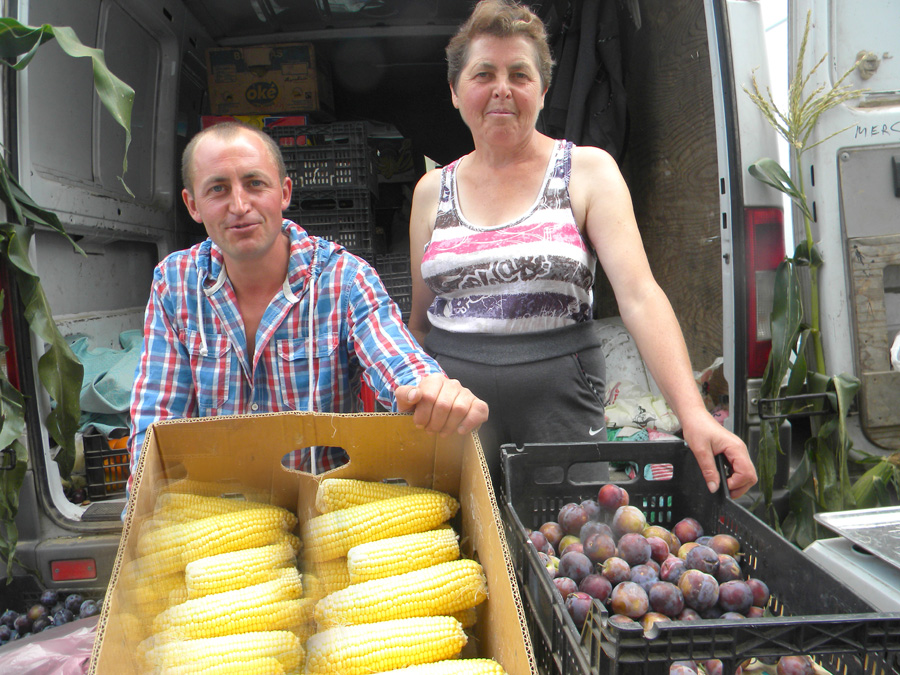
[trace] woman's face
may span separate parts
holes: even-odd
[[[545,91],[542,86],[535,48],[529,39],[523,36],[505,38],[483,35],[471,40],[467,61],[461,70],[455,89],[451,87],[452,100],[476,141],[502,145],[519,142],[529,137],[534,130],[537,117],[544,104]]]

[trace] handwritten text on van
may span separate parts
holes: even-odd
[[[855,126],[854,138],[863,138],[881,136],[900,135],[900,120],[899,120],[890,125],[886,124],[866,126]]]

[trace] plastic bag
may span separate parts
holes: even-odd
[[[99,617],[95,616],[74,621],[7,644],[0,648],[0,673],[7,673],[19,675],[84,675],[88,669]]]

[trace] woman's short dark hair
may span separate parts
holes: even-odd
[[[183,151],[181,169],[183,186],[193,195],[193,157],[196,147],[201,139],[208,135],[215,136],[223,140],[232,140],[243,132],[248,132],[257,136],[263,141],[266,150],[274,162],[279,173],[279,179],[282,183],[287,175],[285,163],[279,146],[273,138],[258,128],[240,121],[230,121],[219,123],[208,127],[195,135]]]
[[[540,18],[530,9],[513,0],[480,0],[469,17],[449,42],[446,51],[448,67],[448,80],[451,86],[456,89],[461,71],[468,59],[469,48],[473,39],[482,35],[489,35],[501,38],[523,36],[531,40],[535,47],[543,90],[550,87],[553,63],[547,38],[546,29]]]

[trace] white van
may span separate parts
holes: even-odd
[[[70,25],[85,43],[102,48],[110,68],[136,90],[127,180],[133,199],[119,182],[124,134],[96,100],[89,64],[68,58],[51,40],[20,74],[5,71],[1,137],[24,188],[40,204],[56,213],[87,255],[79,255],[55,232],[38,232],[31,253],[60,329],[97,351],[122,349],[122,336],[140,330],[153,267],[167,252],[191,245],[205,235],[181,206],[179,154],[208,111],[206,49],[309,41],[330,66],[336,120],[364,120],[408,139],[419,174],[426,157],[440,165],[470,151],[472,140],[449,101],[443,48],[472,5],[468,0],[51,0],[6,0],[6,13],[25,24]],[[545,18],[555,41],[593,40],[600,63],[584,70],[559,57],[557,80],[575,81],[571,92],[550,91],[557,115],[543,122],[576,142],[599,138],[620,159],[653,268],[681,320],[695,371],[723,359],[723,386],[712,393],[727,413],[727,424],[755,449],[758,427],[756,393],[766,360],[772,275],[784,255],[782,196],[749,176],[746,167],[762,157],[777,157],[776,136],[744,92],[753,72],[763,87],[768,82],[760,3],[736,0],[637,0],[576,3],[550,0],[533,4]],[[828,77],[847,69],[861,49],[873,52],[879,61],[864,99],[828,114],[815,134],[822,139],[849,125],[805,157],[804,174],[816,203],[817,231],[825,257],[823,310],[829,371],[854,373],[864,382],[859,409],[852,416],[856,446],[876,451],[896,449],[900,443],[899,374],[889,372],[888,339],[900,329],[900,186],[900,85],[897,5],[883,0],[856,12],[847,0],[804,0],[791,4],[791,23],[801,31],[808,7],[814,15],[813,60],[828,52]],[[43,587],[103,594],[121,533],[122,494],[75,504],[66,497],[53,458],[55,450],[43,422],[52,402],[37,383],[36,360],[44,349],[29,333],[13,293],[6,294],[11,311],[3,316],[9,361],[28,400],[27,441],[30,461],[18,512],[19,546],[14,590],[29,598]],[[406,250],[404,211],[415,177],[408,184],[384,182],[374,207],[383,251],[398,255]],[[595,290],[597,319],[619,315],[607,283],[601,276]],[[584,26],[575,7],[600,9],[595,26]],[[107,463],[102,476],[115,478],[116,467]],[[786,423],[783,436],[788,447],[792,428]],[[580,119],[566,127],[568,110]],[[573,104],[580,87],[585,102]]]

